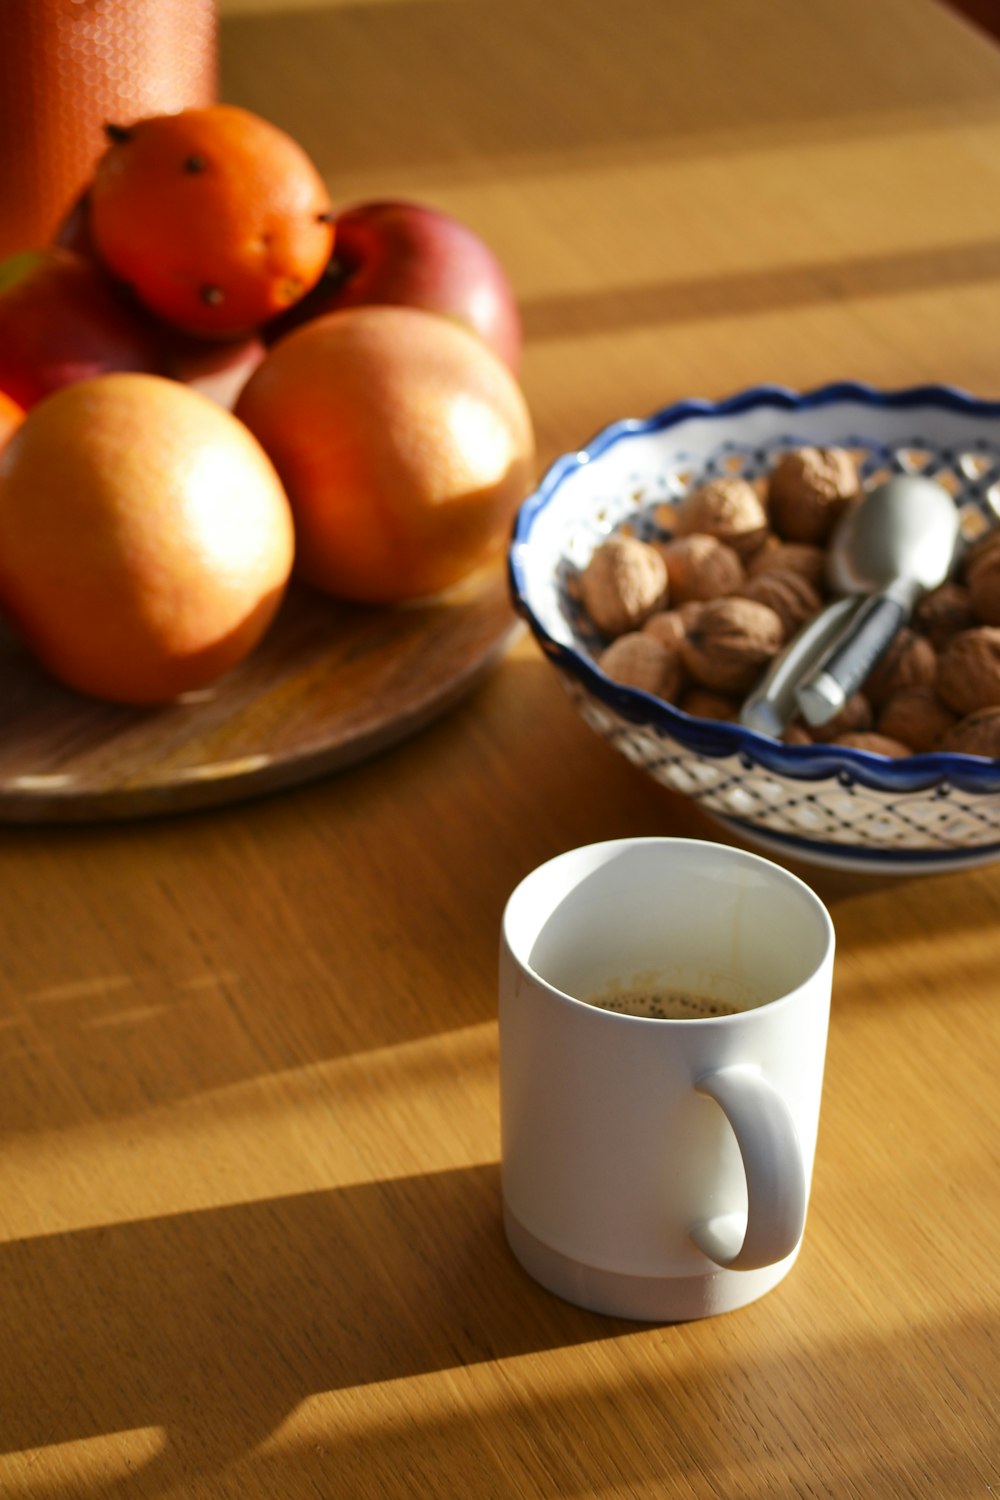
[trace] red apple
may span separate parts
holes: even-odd
[[[270,342],[300,324],[338,309],[374,304],[407,305],[453,317],[476,330],[516,374],[520,363],[521,323],[517,302],[505,271],[490,247],[466,225],[437,209],[402,200],[359,203],[341,213],[335,221],[334,256],[316,288],[265,331]]]
[[[60,246],[17,254],[0,263],[0,389],[26,408],[63,386],[110,371],[165,373],[162,355],[148,327],[102,271],[86,258]]]
[[[243,386],[266,352],[264,342],[255,334],[229,341],[203,339],[161,322],[121,285],[120,290],[138,320],[146,327],[160,354],[163,373],[202,392],[224,407],[231,410]],[[90,233],[90,197],[88,188],[78,197],[57,229],[54,243],[75,251],[96,264],[110,276],[103,265]]]
[[[201,392],[225,408],[231,410],[248,379],[266,355],[266,346],[260,337],[253,335],[230,341],[202,339],[158,324],[155,331],[159,335],[167,374],[172,378]]]

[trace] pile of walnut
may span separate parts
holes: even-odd
[[[715,477],[676,503],[670,540],[649,543],[623,531],[601,544],[579,577],[581,601],[594,625],[609,641],[598,663],[611,679],[649,692],[698,717],[736,722],[742,700],[785,643],[825,603],[826,545],[834,525],[861,490],[852,456],[839,449],[802,448],[785,453],[765,480]],[[824,741],[897,757],[939,749],[987,757],[1000,756],[1000,531],[988,533],[967,549],[956,577],[925,596],[862,687],[834,720],[814,730],[797,720],[782,736],[789,743]]]

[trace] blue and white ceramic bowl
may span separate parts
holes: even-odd
[[[643,536],[660,535],[658,515],[706,475],[740,473],[752,478],[771,469],[783,449],[807,445],[844,447],[854,453],[866,485],[898,472],[927,474],[952,492],[967,536],[979,534],[1000,515],[1000,402],[980,400],[953,388],[930,386],[884,392],[860,384],[839,383],[801,394],[772,385],[753,388],[719,402],[692,400],[665,407],[646,418],[620,420],[601,431],[585,448],[558,458],[518,514],[508,556],[513,599],[588,725],[660,782],[694,799],[710,814],[766,849],[828,866],[875,872],[924,873],[984,864],[1000,858],[1000,760],[937,752],[898,759],[833,745],[787,745],[735,724],[695,718],[644,692],[616,684],[595,664],[604,644],[579,605],[573,582],[597,545],[624,523]]]

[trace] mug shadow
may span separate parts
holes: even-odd
[[[166,1443],[152,1464],[164,1488],[182,1474],[211,1472],[259,1445],[307,1396],[615,1336],[627,1325],[583,1312],[542,1292],[521,1270],[506,1247],[499,1215],[499,1167],[485,1165],[13,1242],[0,1247],[0,1280],[8,1299],[0,1389],[0,1451],[8,1453],[136,1428],[161,1427]],[[438,1259],[436,1230],[449,1224],[452,1236],[446,1263]],[[78,1400],[65,1405],[72,1372]]]
[[[720,1494],[706,1467],[717,1459],[743,1500],[784,1500],[802,1494],[835,1450],[846,1493],[932,1493],[940,1500],[957,1500],[977,1491],[989,1464],[991,1399],[1000,1331],[996,1318],[967,1312],[883,1332],[870,1328],[819,1341],[807,1331],[816,1270],[805,1259],[780,1297],[704,1325],[640,1325],[587,1313],[541,1291],[513,1262],[500,1228],[498,1168],[493,1164],[21,1241],[0,1248],[0,1280],[17,1315],[8,1318],[0,1383],[0,1451],[8,1454],[138,1429],[161,1428],[163,1446],[144,1464],[115,1478],[77,1477],[70,1458],[18,1491],[37,1500],[142,1500],[170,1492],[222,1500],[248,1493],[413,1495],[425,1475],[433,1492],[463,1494],[475,1474],[488,1494],[594,1495],[603,1485],[683,1483],[692,1495]],[[268,1441],[299,1404],[314,1396],[615,1339],[626,1344],[599,1366],[583,1357],[543,1387],[495,1372],[443,1407],[402,1386],[365,1421],[338,1422],[332,1403],[312,1443],[296,1433]],[[737,1408],[769,1439],[734,1470],[728,1427]],[[858,1405],[878,1368],[884,1370],[889,1391],[858,1426]],[[434,1229],[444,1221],[452,1228],[447,1262],[436,1259]],[[766,1347],[775,1316],[786,1332],[762,1359],[754,1328]],[[925,1393],[948,1385],[949,1399],[929,1413]],[[66,1406],[67,1376],[75,1371],[77,1400]]]

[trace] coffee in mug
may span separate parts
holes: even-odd
[[[741,1008],[730,1001],[709,994],[696,992],[637,976],[627,985],[612,985],[600,993],[583,997],[588,1004],[621,1014],[654,1019],[685,1020],[735,1014]]]

